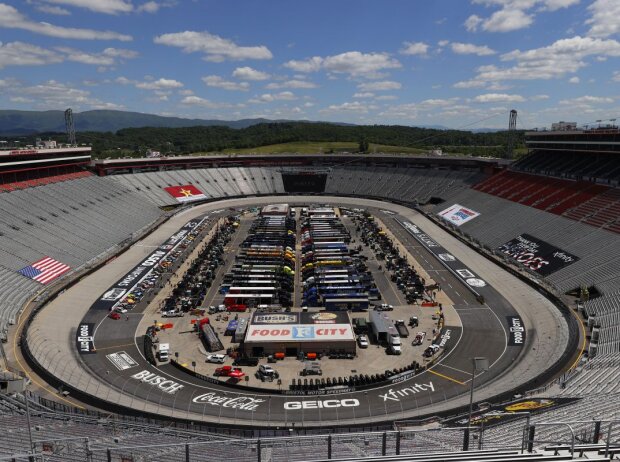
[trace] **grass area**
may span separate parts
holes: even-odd
[[[235,153],[240,154],[259,154],[282,153],[299,153],[303,154],[341,152],[358,152],[358,142],[293,142],[242,149],[227,149],[222,152],[229,154]],[[427,152],[426,150],[414,148],[382,145],[371,143],[369,151],[373,152],[421,154]]]

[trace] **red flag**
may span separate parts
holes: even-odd
[[[192,201],[203,200],[207,198],[206,195],[193,185],[185,185],[181,186],[174,186],[163,188],[179,202],[187,202]]]

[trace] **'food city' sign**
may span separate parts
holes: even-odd
[[[282,341],[293,340],[297,341],[312,340],[350,340],[354,338],[351,326],[347,324],[330,324],[329,327],[323,327],[319,325],[289,325],[281,327],[251,326],[246,337],[246,341],[252,341],[277,340]]]

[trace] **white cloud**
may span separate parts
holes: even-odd
[[[576,84],[580,83],[580,78],[576,76],[569,78],[568,82],[572,84]]]
[[[202,77],[202,81],[208,86],[211,87],[221,88],[225,90],[232,91],[247,91],[249,88],[249,84],[246,82],[241,82],[225,81],[222,77],[214,75]]]
[[[243,80],[258,81],[266,80],[270,78],[270,74],[260,71],[247,66],[245,67],[239,67],[234,70],[232,74],[233,77]]]
[[[496,54],[496,52],[487,46],[481,46],[472,44],[455,42],[451,44],[451,48],[454,53],[459,54],[474,54],[480,56],[486,56]]]
[[[620,71],[615,71],[613,74],[612,80],[616,82],[620,82]]]
[[[361,98],[359,99],[368,98],[373,98],[375,95],[375,93],[369,92],[358,92],[353,95],[353,98]]]
[[[505,62],[513,61],[517,62],[514,66],[501,68],[494,65],[482,66],[477,69],[478,73],[474,79],[456,84],[456,88],[473,88],[477,86],[484,86],[489,83],[505,80],[532,80],[541,79],[545,80],[559,78],[567,74],[574,73],[587,65],[585,58],[592,56],[620,57],[620,42],[612,39],[602,39],[576,36],[572,38],[558,40],[549,46],[525,51],[516,50],[502,55],[501,60]]]
[[[92,97],[89,91],[73,88],[61,82],[50,80],[34,86],[24,86],[20,82],[12,80],[3,91],[11,97],[16,98],[16,102],[25,102],[29,100],[35,103],[34,106],[38,109],[58,109],[58,107],[72,107],[74,110],[79,109],[124,109],[123,105],[102,101],[97,98]]]
[[[352,102],[347,102],[337,105],[331,105],[324,109],[320,111],[321,113],[336,112],[353,112],[357,113],[366,114],[372,109],[377,109],[377,106],[363,104],[358,101]]]
[[[65,9],[58,6],[47,5],[43,4],[37,4],[36,7],[37,10],[43,13],[61,16],[66,16],[71,15],[71,12]]]
[[[248,101],[254,103],[266,103],[275,101],[288,100],[296,100],[297,98],[292,92],[288,91],[278,93],[274,94],[269,93],[263,94]]]
[[[483,30],[490,32],[509,32],[529,27],[533,22],[533,16],[527,14],[520,10],[514,9],[503,9],[492,14],[488,19],[483,22],[482,26]]]
[[[191,106],[197,106],[212,109],[218,109],[232,107],[228,104],[224,103],[219,103],[215,102],[196,96],[186,96],[181,100],[181,104]]]
[[[252,59],[261,60],[270,59],[274,56],[266,46],[240,46],[228,39],[206,32],[185,31],[183,32],[165,34],[155,37],[154,43],[181,48],[184,52],[188,53],[199,52],[205,54],[205,60],[209,61],[218,62],[226,60],[239,60]]]
[[[400,50],[400,53],[406,55],[426,55],[429,49],[429,45],[423,42],[404,42],[404,48]]]
[[[171,7],[175,5],[175,2],[171,1],[164,2],[148,1],[141,5],[136,8],[136,12],[156,13],[163,7]]]
[[[591,13],[591,17],[585,23],[591,26],[588,35],[596,37],[607,37],[611,35],[620,33],[620,3],[616,0],[596,0],[588,7],[588,11]]]
[[[302,61],[292,60],[283,65],[297,72],[315,72],[322,69],[332,73],[345,73],[355,77],[376,78],[381,70],[396,68],[401,68],[400,61],[390,57],[388,53],[364,53],[357,51],[352,51],[324,58],[316,56]]]
[[[48,0],[44,0],[48,3],[57,4],[87,9],[99,13],[111,14],[128,13],[133,10],[133,6],[130,1],[122,0]]]
[[[175,89],[183,87],[183,84],[181,82],[171,79],[160,78],[160,79],[152,81],[140,82],[135,84],[136,88],[147,90],[168,90]]]
[[[42,65],[58,63],[62,62],[64,59],[62,55],[54,51],[46,49],[33,45],[21,42],[14,42],[4,43],[0,42],[0,69],[10,66],[21,66]]]
[[[132,36],[110,31],[99,31],[90,29],[61,27],[48,23],[32,21],[13,7],[4,3],[0,3],[0,28],[19,29],[26,30],[35,33],[58,38],[89,40],[109,40],[132,41]]]
[[[475,32],[477,31],[479,26],[483,21],[483,19],[476,15],[470,15],[464,23],[464,27],[465,26],[467,31],[471,32]]]
[[[284,66],[293,70],[297,72],[309,73],[310,72],[316,72],[320,70],[322,66],[323,62],[323,58],[318,56],[313,57],[305,60],[292,60],[285,63]]]
[[[473,88],[481,88],[486,86],[486,82],[479,80],[470,80],[466,81],[460,81],[453,85],[454,88],[464,89]]]
[[[547,11],[551,12],[578,4],[580,0],[472,0],[472,3],[478,4],[482,4],[488,7],[499,7],[500,9],[494,12],[487,18],[483,18],[476,15],[472,15],[465,21],[464,25],[469,32],[475,32],[482,26],[483,30],[489,32],[508,32],[523,29],[528,27],[533,23],[536,13]],[[535,11],[531,10],[536,7]]]
[[[128,59],[133,59],[137,57],[138,53],[132,50],[111,48],[107,48],[99,53],[90,53],[68,47],[56,47],[55,50],[64,54],[65,59],[69,61],[78,62],[84,64],[102,66],[111,66]]]
[[[586,95],[577,98],[561,100],[560,103],[561,105],[582,106],[589,106],[599,104],[610,104],[614,103],[614,99],[610,97],[601,97]]]
[[[503,94],[493,93],[477,95],[472,101],[479,103],[507,103],[524,102],[525,98],[519,95]]]
[[[397,90],[402,88],[402,84],[398,82],[392,81],[377,81],[375,82],[369,82],[358,84],[357,88],[361,91],[369,92],[374,91],[382,91]]]
[[[281,82],[273,82],[265,86],[266,89],[280,89],[284,88],[303,89],[311,89],[318,88],[318,85],[312,82],[305,80],[298,79],[294,79]]]

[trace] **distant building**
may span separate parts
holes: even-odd
[[[554,131],[572,131],[577,129],[577,123],[575,122],[570,122],[560,121],[556,123],[552,123],[551,130]]]

